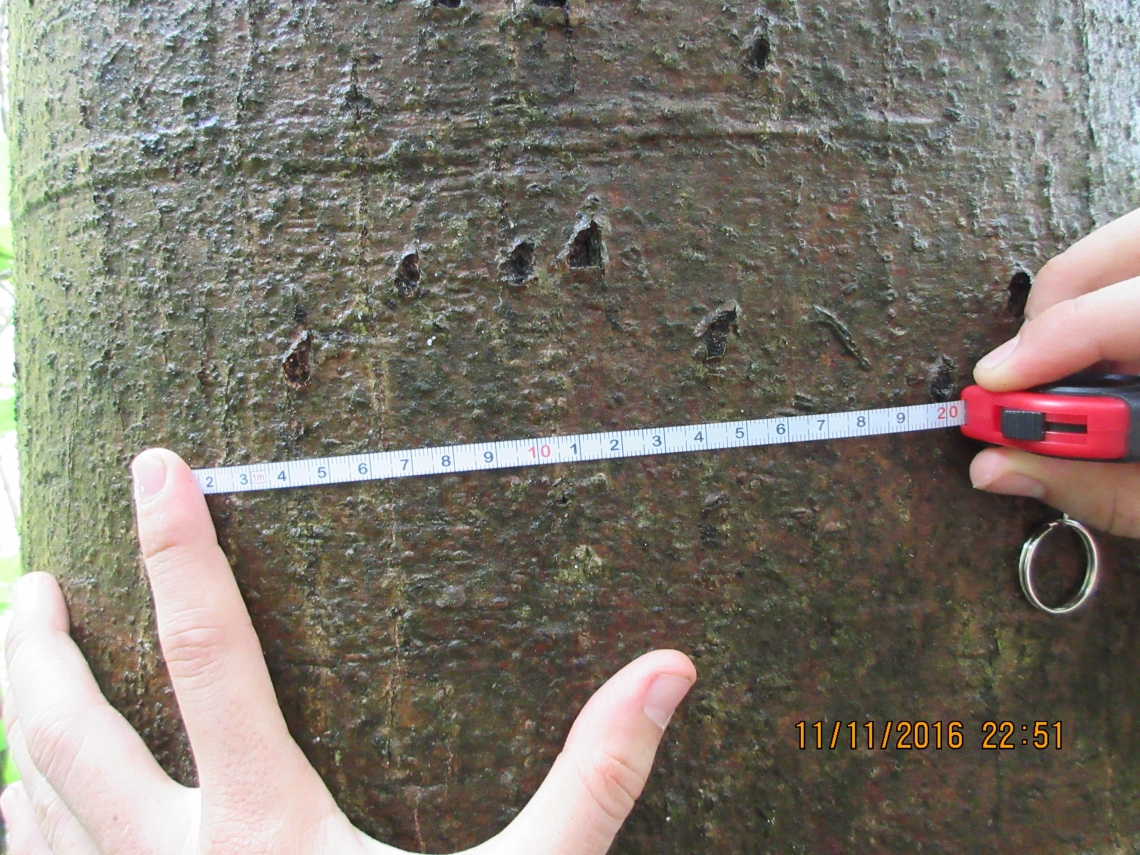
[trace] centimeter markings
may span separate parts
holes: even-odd
[[[246,492],[565,463],[692,452],[910,432],[965,425],[965,402],[955,402],[870,410],[608,432],[420,448],[324,458],[201,469],[193,472],[204,494]]]

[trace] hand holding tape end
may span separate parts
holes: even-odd
[[[970,471],[973,486],[990,492],[1036,498],[1061,510],[1066,516],[1035,533],[1022,551],[1020,574],[1027,597],[1039,608],[1055,613],[1071,612],[1092,593],[1101,557],[1089,532],[1077,520],[1111,534],[1140,538],[1140,376],[1140,219],[1140,209],[1097,230],[1046,264],[1036,277],[1026,308],[1026,322],[1017,335],[981,360],[975,369],[976,385],[962,393],[968,409],[967,435],[1007,447],[986,449],[975,458]],[[1073,528],[1086,548],[1086,572],[1077,603],[1047,608],[1037,597],[1031,577],[1037,548],[1050,531]]]

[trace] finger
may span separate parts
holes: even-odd
[[[537,855],[601,855],[605,853],[644,787],[667,722],[697,677],[694,666],[685,655],[675,651],[656,651],[639,658],[621,670],[596,692],[577,717],[562,752],[539,790],[512,824],[486,846],[489,851],[525,852]]]
[[[1140,464],[1095,463],[1049,458],[1005,448],[985,450],[974,459],[970,472],[974,486],[987,492],[1036,498],[1093,527],[1117,535],[1140,538]]]
[[[8,729],[9,743],[13,759],[21,773],[21,780],[32,814],[32,818],[49,851],[58,855],[99,855],[99,849],[84,827],[70,811],[30,759],[22,730],[18,725]]]
[[[171,451],[151,449],[140,454],[133,463],[139,537],[155,601],[159,637],[197,765],[205,803],[231,804],[247,812],[258,806],[278,812],[297,805],[302,797],[326,812],[332,799],[286,729],[257,637],[228,562],[221,551],[203,495],[187,465]]]
[[[975,368],[974,375],[978,384],[993,391],[1014,391],[1060,379],[1102,361],[1123,362],[1140,359],[1140,337],[1135,333],[1140,327],[1140,278],[1133,278],[1056,304],[1024,324],[1018,336],[984,357]]]
[[[22,774],[28,775],[30,796],[41,790],[49,800],[56,797],[99,844],[113,851],[148,851],[145,847],[172,841],[173,809],[184,790],[165,775],[135,731],[104,699],[83,657],[68,634],[68,615],[58,583],[46,573],[33,573],[18,579],[12,590],[12,617],[5,647],[10,685],[4,708],[8,727],[13,737],[13,756]],[[41,773],[46,785],[41,787],[38,779]]]
[[[1026,307],[1026,318],[1034,318],[1052,306],[1078,296],[1140,275],[1140,209],[1112,222],[1088,235],[1048,262],[1036,276]]]
[[[2,812],[7,832],[8,852],[12,855],[53,855],[39,828],[33,808],[22,783],[16,782],[6,786],[0,797],[0,812]]]

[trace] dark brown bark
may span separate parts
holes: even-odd
[[[972,362],[1015,331],[1019,276],[1092,227],[1138,203],[1137,8],[1128,2],[766,2],[527,2],[147,3],[14,0],[16,203],[21,280],[19,344],[26,562],[63,576],[78,637],[108,695],[183,780],[192,775],[154,638],[148,593],[136,558],[126,461],[144,446],[163,443],[202,466],[471,440],[912,403],[943,397],[967,381]],[[973,445],[950,432],[219,499],[210,504],[260,633],[292,731],[355,822],[393,844],[436,851],[474,843],[505,824],[542,779],[576,710],[611,671],[652,646],[679,646],[696,660],[702,679],[672,726],[647,791],[617,846],[619,852],[1105,852],[1140,844],[1137,656],[1140,590],[1133,544],[1111,543],[1105,582],[1092,607],[1065,621],[1034,613],[1017,592],[1013,561],[1026,532],[1053,513],[1038,504],[975,494],[965,474]],[[963,721],[962,751],[798,751],[795,722]],[[1063,751],[980,751],[982,721],[1064,721]]]

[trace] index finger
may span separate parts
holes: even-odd
[[[1024,324],[1018,336],[981,360],[975,368],[974,376],[979,385],[992,391],[1002,392],[1024,389],[1057,380],[1103,361],[1126,362],[1140,359],[1140,287],[1140,276],[1054,304]]]
[[[219,546],[205,500],[186,464],[171,451],[152,449],[142,453],[133,461],[139,538],[155,602],[159,638],[198,769],[204,802],[220,799],[249,808],[258,804],[271,809],[289,804],[287,788],[299,788],[316,774],[290,736],[280,711],[258,639],[226,557]]]
[[[1031,320],[1057,304],[1140,275],[1140,208],[1095,231],[1050,260],[1039,272],[1035,279],[1025,310],[1025,316]]]

